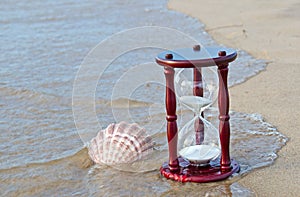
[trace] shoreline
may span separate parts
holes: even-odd
[[[217,42],[236,49],[241,49],[247,52],[257,59],[263,59],[269,62],[265,70],[250,78],[241,84],[238,84],[230,88],[231,104],[230,108],[236,111],[250,113],[257,113],[262,114],[266,121],[277,127],[278,131],[290,138],[287,143],[278,153],[278,157],[273,165],[255,170],[237,182],[254,191],[259,196],[297,196],[300,189],[300,183],[299,179],[300,175],[300,156],[297,150],[300,150],[299,139],[299,122],[300,112],[296,110],[300,108],[299,104],[300,96],[299,78],[300,70],[300,58],[298,54],[300,43],[300,21],[300,15],[298,11],[300,8],[300,4],[295,0],[281,1],[277,0],[273,0],[272,3],[248,0],[241,2],[236,0],[232,1],[226,0],[221,2],[214,0],[208,2],[203,0],[192,0],[188,2],[184,2],[177,0],[170,0],[168,3],[168,9],[179,11],[196,18],[204,24],[206,30],[212,37]]]

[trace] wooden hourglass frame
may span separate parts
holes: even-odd
[[[163,176],[167,178],[182,182],[211,182],[225,179],[234,173],[239,171],[239,166],[235,160],[231,159],[229,151],[230,141],[229,104],[229,97],[227,81],[229,63],[235,60],[237,56],[236,51],[229,49],[209,48],[201,49],[200,45],[196,45],[192,48],[180,49],[172,51],[165,51],[161,53],[156,57],[156,61],[159,65],[164,66],[164,72],[166,80],[166,92],[165,105],[166,103],[167,134],[169,153],[169,161],[164,163],[161,168],[160,171]],[[193,69],[193,94],[196,96],[203,96],[203,90],[197,84],[202,81],[201,67],[217,66],[219,82],[218,102],[219,112],[219,133],[221,152],[221,158],[216,162],[211,162],[207,165],[203,166],[197,166],[193,165],[188,161],[179,156],[177,151],[178,135],[176,108],[176,95],[174,85],[174,76],[175,72],[174,68],[178,68]],[[195,131],[195,135],[201,133],[206,131]]]

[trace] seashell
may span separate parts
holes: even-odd
[[[109,125],[106,129],[100,131],[90,142],[88,146],[88,152],[92,160],[96,163],[100,163],[110,165],[125,163],[131,163],[138,160],[152,152],[154,147],[154,143],[151,137],[147,134],[146,130],[135,123],[130,124],[123,121],[117,124],[113,123]]]

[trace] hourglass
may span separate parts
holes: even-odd
[[[228,177],[239,170],[239,166],[236,161],[230,158],[229,149],[230,145],[229,102],[229,96],[227,84],[228,64],[236,59],[237,54],[234,50],[230,49],[209,48],[203,49],[199,45],[195,45],[193,48],[179,49],[172,51],[165,51],[161,53],[156,57],[156,61],[159,65],[164,66],[164,71],[166,79],[166,91],[167,133],[169,153],[169,161],[163,164],[160,171],[164,177],[178,181],[185,182],[208,182],[221,180]],[[194,117],[178,131],[177,125],[176,104],[176,98],[178,98],[181,104],[194,113]],[[209,122],[205,118],[205,110],[213,104],[218,97],[219,117],[219,131]],[[175,68],[180,69],[175,76]],[[216,73],[213,69],[217,67],[217,78]]]
[[[205,67],[207,68],[182,69],[174,76],[176,94],[179,98],[180,103],[188,109],[192,111],[195,116],[181,128],[178,134],[178,154],[187,160],[193,165],[199,166],[208,164],[211,160],[215,159],[220,155],[219,138],[217,129],[208,121],[204,117],[204,110],[214,103],[217,97],[218,87],[218,81],[217,74],[214,69],[210,67]],[[196,77],[196,80],[192,79]]]

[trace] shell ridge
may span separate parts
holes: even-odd
[[[109,165],[116,164],[127,163],[131,163],[153,152],[154,146],[155,144],[152,140],[152,136],[148,135],[146,130],[135,123],[130,124],[123,121],[116,124],[114,123],[110,124],[104,129],[99,132],[96,137],[93,138],[88,146],[88,151],[91,158],[95,163],[101,163]]]
[[[93,138],[88,146],[88,153],[90,157],[91,157],[93,161],[97,162],[101,161],[97,159],[95,151],[97,150],[97,146],[95,141],[97,140],[94,138]]]
[[[131,141],[130,137],[136,135],[137,125],[138,124],[127,124],[126,122],[122,122],[120,123],[121,125],[125,124],[126,126],[127,127],[123,127],[122,130],[116,130],[116,134],[115,137],[118,138],[118,144],[116,144],[116,148],[119,149],[120,147],[120,150],[116,152],[115,156],[114,156],[116,161],[117,160],[121,163],[126,163],[130,162],[131,158],[130,158],[133,153],[135,150],[134,144],[131,143]],[[127,133],[130,132],[130,135]]]
[[[109,156],[108,158],[110,144],[111,136],[114,130],[116,125],[113,123],[109,125],[104,131],[105,131],[104,133],[103,140],[104,138],[103,147],[103,155],[102,159],[103,163],[108,164],[109,162],[108,160]]]
[[[97,146],[97,150],[96,154],[98,154],[98,160],[101,161],[103,160],[103,148],[104,134],[104,130],[101,130],[96,137],[95,141],[96,141]]]
[[[115,145],[114,149],[113,160],[117,162],[115,163],[121,162],[125,162],[123,161],[124,157],[122,157],[122,154],[128,149],[129,149],[128,143],[127,145],[125,140],[124,142],[124,139],[119,136],[120,135],[115,135],[114,138]],[[121,153],[121,157],[120,155]]]
[[[127,126],[126,122],[123,121],[118,124],[116,124],[114,129],[110,140],[111,140],[109,149],[108,150],[108,154],[109,162],[111,163],[115,163],[112,161],[115,161],[119,158],[116,158],[116,153],[117,155],[116,150],[118,147],[119,139],[116,137],[117,133],[120,133],[124,131],[124,130]]]
[[[126,163],[130,161],[130,156],[136,152],[136,148],[126,133],[121,133],[123,134],[117,135],[115,136],[119,138],[119,144],[124,144],[125,145],[123,149],[119,151],[118,158],[124,163]],[[118,148],[120,147],[115,147]],[[119,146],[121,145],[117,145]]]

